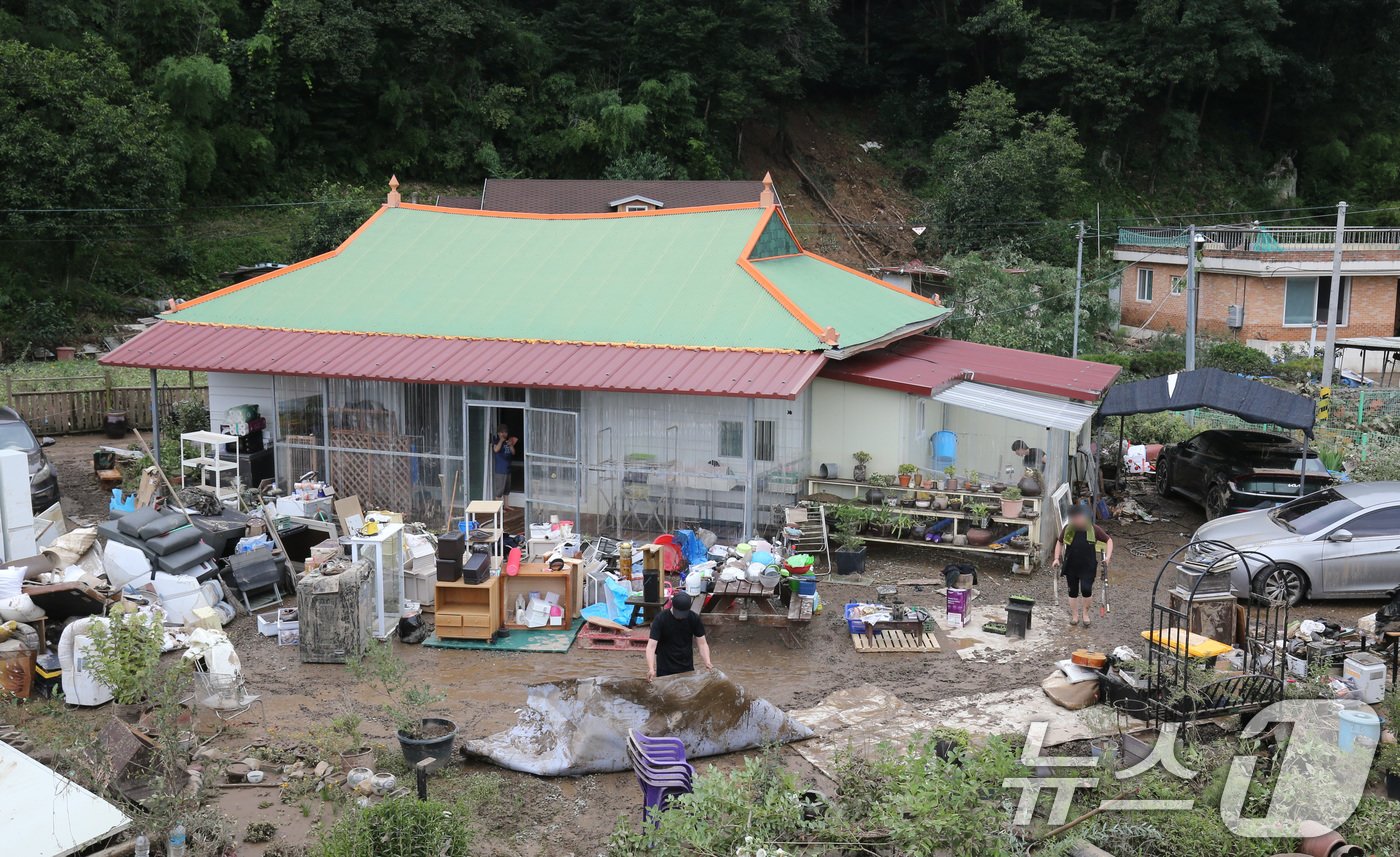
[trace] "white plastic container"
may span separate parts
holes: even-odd
[[[1342,678],[1355,684],[1358,689],[1358,697],[1360,701],[1370,704],[1379,703],[1385,695],[1386,665],[1382,659],[1370,652],[1359,652],[1345,656]]]

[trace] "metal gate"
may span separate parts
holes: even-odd
[[[562,520],[574,521],[579,526],[582,485],[582,472],[580,430],[578,414],[571,411],[529,407],[525,411],[524,462],[525,476],[526,522],[544,522],[556,515]]]

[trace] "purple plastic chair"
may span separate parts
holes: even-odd
[[[654,818],[653,813],[664,811],[669,798],[691,792],[694,768],[685,762],[684,745],[676,738],[651,738],[633,730],[629,734],[627,746],[628,757],[643,793],[643,820]]]

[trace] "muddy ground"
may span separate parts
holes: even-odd
[[[1153,523],[1110,523],[1117,550],[1110,580],[1111,613],[1085,629],[1057,623],[1054,646],[1001,662],[968,663],[945,644],[941,653],[922,655],[857,654],[838,608],[847,601],[873,599],[874,584],[935,577],[947,561],[967,561],[979,567],[981,599],[1002,604],[1010,594],[1028,595],[1044,606],[1053,602],[1052,576],[1042,570],[1030,576],[1012,576],[1007,559],[924,549],[873,545],[866,576],[828,579],[819,588],[827,608],[801,635],[803,649],[788,649],[770,628],[721,629],[710,636],[715,665],[750,691],[784,708],[808,707],[838,688],[873,683],[915,704],[1037,683],[1051,671],[1054,662],[1080,646],[1103,650],[1134,641],[1148,624],[1150,589],[1164,556],[1184,542],[1201,520],[1199,511],[1183,501],[1163,501],[1150,494],[1138,499],[1160,519]],[[433,781],[443,795],[474,781],[469,773],[490,773],[501,795],[475,819],[482,833],[479,854],[599,855],[620,815],[636,818],[640,795],[631,774],[545,779],[457,762],[458,769]],[[388,747],[392,731],[371,688],[356,685],[343,666],[299,663],[298,650],[257,634],[253,620],[241,616],[227,628],[237,648],[250,689],[264,695],[267,729],[250,716],[214,744],[231,752],[264,740],[274,747],[301,740],[348,707],[365,716],[367,735]],[[459,724],[459,738],[477,738],[514,724],[529,683],[606,674],[644,675],[643,655],[588,651],[577,645],[567,654],[514,653],[432,649],[396,644],[420,679],[447,694],[442,710]],[[223,791],[218,805],[241,824],[268,820],[279,827],[278,842],[300,844],[338,808],[311,796],[284,802],[273,789],[243,789]],[[66,512],[81,523],[106,513],[106,494],[98,489],[91,468],[91,450],[105,441],[95,436],[64,437],[49,453],[61,476]],[[1376,608],[1369,601],[1305,604],[1294,617],[1323,616],[1347,622]],[[900,595],[910,603],[927,605],[941,616],[944,599],[930,587],[902,586]],[[821,776],[794,752],[785,751],[794,768],[815,779]],[[77,713],[95,724],[106,715],[100,710]],[[245,844],[239,854],[261,855],[265,847]],[[735,765],[734,757],[704,763]]]

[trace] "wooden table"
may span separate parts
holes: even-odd
[[[794,594],[786,612],[781,612],[776,585],[772,587],[741,580],[729,582],[717,582],[714,591],[708,595],[701,612],[702,619],[706,625],[721,625],[747,623],[777,628],[780,636],[790,648],[801,648],[801,644],[793,630],[810,623],[811,615],[802,611],[802,605],[811,603],[810,599],[805,601]]]

